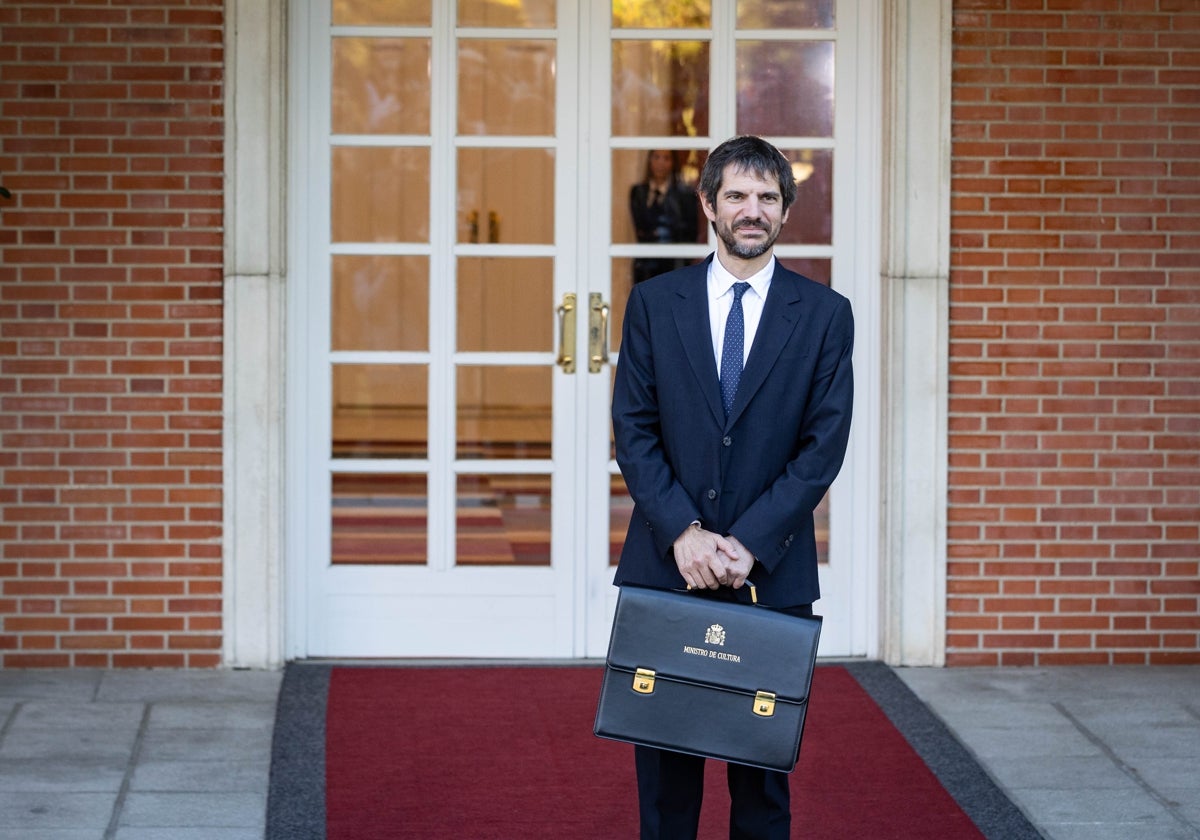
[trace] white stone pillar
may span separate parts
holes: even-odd
[[[226,0],[225,107],[226,111],[223,444],[224,665],[228,667],[274,668],[282,663],[283,592],[282,583],[284,456],[283,390],[284,386],[285,156],[285,0]]]
[[[950,208],[951,0],[888,0],[885,22],[882,293],[884,318],[884,387],[882,598],[883,657],[893,665],[942,665],[945,659],[947,459],[949,226]]]

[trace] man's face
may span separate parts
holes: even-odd
[[[788,217],[777,181],[773,177],[761,178],[752,171],[737,168],[731,163],[725,168],[716,198],[716,206],[712,207],[702,195],[703,209],[729,254],[740,259],[749,260],[763,255],[772,247]]]

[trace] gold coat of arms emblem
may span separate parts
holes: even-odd
[[[713,624],[707,629],[705,637],[705,644],[723,646],[725,642],[726,632],[724,628],[718,624]]]

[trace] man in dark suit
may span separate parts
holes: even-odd
[[[629,205],[637,243],[652,243],[696,242],[699,231],[696,192],[681,179],[676,163],[675,153],[668,149],[655,149],[648,152],[643,180],[630,188]],[[633,283],[637,284],[653,276],[684,266],[690,261],[686,259],[657,257],[638,257],[633,260]]]
[[[616,456],[635,506],[614,582],[673,589],[688,587],[729,592],[752,580],[763,603],[808,616],[819,593],[813,512],[842,466],[851,421],[853,317],[846,298],[777,264],[772,248],[797,193],[789,162],[775,147],[756,137],[736,137],[718,146],[708,158],[698,188],[703,209],[718,236],[717,253],[701,264],[670,272],[634,287],[627,305],[613,398]],[[679,753],[636,746],[642,838],[695,838],[700,813],[704,760]],[[730,838],[788,838],[791,832],[788,775],[730,763]]]

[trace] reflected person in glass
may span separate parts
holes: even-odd
[[[694,190],[681,179],[674,151],[657,148],[648,152],[643,180],[631,187],[629,199],[630,211],[638,243],[667,243],[696,242],[698,237],[698,215],[697,200]],[[686,265],[690,260],[675,258],[640,257],[633,260],[633,281],[635,285],[651,277]]]
[[[666,589],[697,589],[733,599],[747,580],[754,583],[761,602],[794,615],[812,615],[812,604],[820,597],[814,513],[841,467],[847,446],[853,399],[853,315],[847,298],[778,264],[772,249],[797,194],[790,163],[773,145],[748,135],[721,143],[706,160],[697,192],[717,238],[717,251],[703,262],[659,276],[632,288],[626,310],[612,405],[616,458],[634,504],[614,583]],[[704,784],[704,758],[641,745],[635,747],[642,838],[696,838]],[[790,778],[784,773],[729,762],[730,838],[786,840],[791,834]],[[695,726],[720,728],[722,721],[698,718]]]

